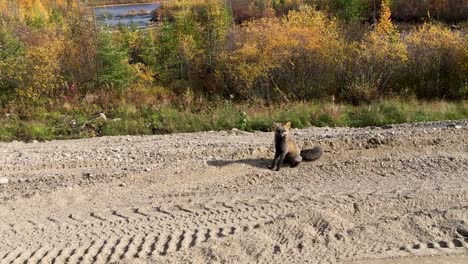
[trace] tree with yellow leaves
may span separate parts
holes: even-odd
[[[48,22],[54,11],[58,10],[62,13],[66,13],[74,10],[79,7],[78,0],[19,0],[15,1],[11,0],[0,0],[0,15],[11,20],[15,20],[36,26],[44,26]]]
[[[393,77],[404,68],[408,59],[406,47],[400,39],[399,32],[393,24],[390,18],[391,14],[388,1],[382,1],[380,12],[380,17],[374,29],[366,35],[356,47],[348,64],[349,66],[348,70],[350,75],[347,86],[345,90],[346,95],[352,102],[367,101],[380,97],[390,92],[392,87],[395,83]]]
[[[334,20],[327,18],[326,14],[304,4],[299,11],[292,11],[282,19],[274,18],[262,19],[244,24],[231,31],[229,38],[233,48],[224,51],[223,64],[223,69],[224,84],[230,92],[252,100],[265,99],[270,100],[309,99],[334,94],[337,84],[337,70],[341,68],[344,42],[339,38],[337,25]]]
[[[450,30],[448,27],[436,24],[425,24],[416,30],[414,30],[407,35],[404,40],[408,49],[409,56],[407,76],[405,84],[409,88],[419,96],[427,98],[441,97],[458,98],[462,99],[468,97],[468,36],[463,36],[462,32]]]

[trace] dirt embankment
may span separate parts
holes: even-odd
[[[0,143],[0,176],[8,183],[0,183],[0,263],[104,263],[109,262],[132,263],[372,263],[376,260],[404,258],[420,256],[421,263],[436,256],[457,263],[468,256],[468,121],[394,125],[383,128],[352,129],[348,128],[313,128],[295,131],[296,140],[304,147],[321,145],[326,151],[320,160],[275,172],[266,169],[272,157],[272,134],[234,131],[137,137],[117,137],[38,143]]]

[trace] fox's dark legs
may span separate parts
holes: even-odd
[[[275,157],[272,164],[269,168],[273,170],[279,171],[281,167],[282,166],[286,156],[286,154],[282,154],[282,155],[275,153]]]
[[[277,158],[276,171],[279,171],[281,167],[282,166],[286,156],[286,154],[282,155],[280,155],[278,159]]]
[[[267,168],[278,171],[285,162],[290,164],[291,167],[296,167],[303,159],[300,155],[293,157],[286,155],[280,155],[276,153],[275,152],[275,157],[273,160],[272,165]]]
[[[279,156],[279,154],[275,152],[275,156],[272,162],[272,165],[268,167],[268,168],[272,170],[276,170],[276,163]]]

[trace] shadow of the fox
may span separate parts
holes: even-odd
[[[251,159],[231,160],[216,160],[208,161],[207,164],[211,166],[220,167],[224,167],[233,164],[243,164],[248,165],[254,167],[265,169],[269,166],[272,160],[270,159],[262,158],[259,158],[255,159]]]
[[[257,158],[255,159],[251,159],[231,160],[215,160],[207,161],[207,164],[211,166],[219,167],[223,167],[234,164],[243,164],[258,168],[265,169],[270,169],[268,168],[271,164],[273,159],[261,158]],[[291,162],[287,160],[285,160],[284,164],[288,166],[284,166],[286,167],[290,167],[291,166]]]

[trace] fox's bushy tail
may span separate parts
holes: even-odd
[[[323,150],[320,146],[316,146],[315,148],[302,150],[300,154],[304,161],[313,161],[319,159],[323,154]]]

